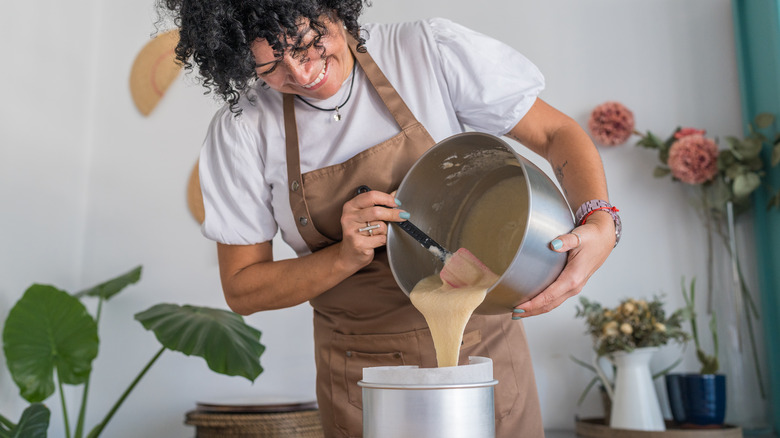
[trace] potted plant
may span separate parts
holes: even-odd
[[[31,403],[16,424],[0,414],[0,438],[23,437],[46,437],[50,415],[49,409],[41,403],[59,390],[66,438],[98,437],[133,389],[165,350],[172,350],[204,358],[210,369],[221,374],[244,377],[253,382],[263,370],[258,360],[265,348],[259,341],[261,332],[245,324],[241,316],[225,310],[185,305],[159,304],[136,314],[135,318],[148,330],[152,330],[162,346],[119,397],[102,420],[86,434],[85,419],[93,360],[97,357],[99,344],[98,329],[103,304],[129,285],[139,282],[142,268],[139,266],[127,273],[73,295],[50,285],[32,284],[9,312],[2,334],[3,346],[8,369],[23,398]],[[75,424],[72,430],[62,385],[82,385],[82,398]],[[92,316],[81,302],[85,297],[98,299],[96,315]]]
[[[664,374],[678,364],[679,360],[654,376],[649,371],[649,358],[655,350],[671,341],[685,343],[690,336],[681,329],[685,309],[679,309],[667,317],[662,299],[655,296],[653,300],[624,299],[616,308],[604,308],[599,304],[581,296],[576,316],[585,318],[589,334],[593,340],[596,359],[592,366],[573,357],[575,361],[597,374],[587,387],[580,399],[600,380],[611,400],[611,407],[608,423],[612,427],[645,430],[663,430],[664,425],[652,380]],[[613,365],[614,379],[609,379],[600,367],[599,358],[607,358]],[[653,413],[640,418],[631,415],[632,411],[638,413],[649,412]],[[643,363],[634,363],[626,367],[622,365],[639,357]]]
[[[702,366],[698,373],[669,373],[665,378],[670,407],[675,422],[685,428],[699,428],[722,427],[724,422],[726,403],[726,376],[719,373],[717,324],[715,312],[711,316],[709,326],[713,343],[713,354],[709,355],[703,349],[700,342],[695,307],[695,278],[690,281],[690,287],[686,288],[685,279],[682,280],[682,292],[686,305],[686,315],[691,326],[691,330],[696,350],[696,356]]]
[[[777,129],[777,119],[773,113],[759,113],[748,126],[744,137],[724,136],[722,149],[718,137],[708,136],[705,129],[679,126],[666,138],[647,131],[636,130],[633,112],[620,103],[612,101],[598,106],[591,112],[588,127],[595,141],[600,144],[613,146],[627,142],[632,135],[638,136],[637,146],[657,152],[658,163],[652,172],[655,178],[670,178],[677,187],[688,193],[705,231],[705,251],[706,275],[703,289],[708,306],[719,310],[721,317],[720,325],[740,334],[736,341],[727,343],[725,352],[734,371],[740,374],[739,383],[733,385],[743,398],[754,399],[753,394],[758,392],[759,400],[768,400],[762,362],[760,358],[760,339],[756,331],[760,321],[760,308],[746,280],[737,248],[736,230],[740,216],[751,209],[756,199],[752,194],[763,186],[768,196],[767,209],[780,208],[780,190],[775,188],[768,171],[780,164],[780,133]],[[732,274],[733,287],[716,279],[718,263],[722,263],[722,258],[728,263]],[[728,301],[746,303],[741,309],[732,309]],[[755,407],[759,407],[762,402],[757,400]],[[763,151],[771,151],[768,157]],[[716,288],[722,289],[715,295]]]

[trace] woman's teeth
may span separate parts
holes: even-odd
[[[328,63],[326,62],[325,61],[322,69],[319,74],[315,79],[315,80],[308,84],[303,85],[303,88],[307,88],[307,89],[315,86],[321,82],[321,81],[325,76],[327,72],[327,69]]]

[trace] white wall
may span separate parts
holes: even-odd
[[[133,320],[133,314],[162,301],[226,308],[220,290],[214,244],[201,237],[184,201],[186,183],[208,123],[217,105],[192,79],[179,78],[149,118],[139,115],[128,92],[128,74],[136,53],[148,40],[155,17],[151,5],[135,1],[100,2],[87,0],[66,3],[46,0],[39,2],[12,2],[0,19],[0,41],[7,45],[0,77],[5,87],[0,116],[0,321],[28,285],[44,281],[74,291],[143,264],[143,279],[105,305],[101,331],[101,353],[95,363],[88,424],[94,424],[159,347],[154,337]],[[606,100],[620,100],[634,111],[639,128],[665,135],[679,124],[699,127],[721,136],[742,132],[729,0],[547,0],[543,2],[487,0],[479,2],[374,0],[363,21],[400,21],[441,15],[508,42],[538,64],[548,80],[542,97],[584,125],[592,107]],[[593,277],[583,293],[610,306],[622,298],[668,293],[669,308],[677,307],[680,276],[703,275],[703,233],[682,191],[666,180],[654,180],[651,175],[657,159],[654,154],[631,144],[601,151],[608,178],[611,199],[622,211],[624,239],[607,262]],[[301,399],[313,399],[314,370],[309,306],[253,315],[246,320],[263,332],[265,372],[254,383],[209,372],[203,360],[166,351],[110,424],[106,436],[194,436],[194,428],[183,425],[184,413],[202,401],[290,394]],[[569,353],[587,359],[591,352],[582,321],[574,318],[576,300],[571,300],[552,313],[526,321],[547,428],[572,429],[574,415],[598,415],[600,405],[594,393],[581,408],[574,402],[591,376],[568,359]],[[24,407],[4,365],[0,370],[0,412],[16,420]],[[53,398],[51,436],[62,434],[59,401]],[[669,346],[655,361],[660,366],[672,362],[680,351]],[[291,251],[278,243],[278,257],[291,257]],[[683,366],[695,365],[690,351]]]
[[[48,0],[40,2],[7,2],[0,17],[0,35],[3,57],[0,80],[4,86],[0,114],[0,321],[4,322],[9,309],[26,288],[34,282],[55,284],[72,290],[80,284],[88,191],[87,180],[90,165],[88,152],[91,134],[90,121],[91,97],[96,91],[92,85],[96,76],[94,34],[97,18],[92,0],[78,0],[66,3]],[[0,412],[16,420],[24,407],[8,374],[3,354],[0,350]]]

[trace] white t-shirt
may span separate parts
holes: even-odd
[[[364,25],[368,33],[366,44],[369,53],[410,109],[436,142],[469,129],[503,136],[523,118],[544,86],[544,78],[534,64],[511,47],[445,19],[431,19],[412,23]],[[289,205],[282,103],[282,94],[270,89],[263,89],[259,83],[238,102],[243,114],[236,118],[226,105],[216,113],[211,123],[200,155],[199,170],[205,210],[202,232],[209,239],[228,244],[253,244],[268,241],[280,230],[284,241],[300,256],[310,252],[298,231]],[[342,121],[334,121],[332,112],[319,111],[295,99],[295,106],[302,173],[343,162],[360,152],[394,136],[400,129],[358,65],[351,97],[341,112]],[[329,99],[311,102],[321,108],[332,108],[344,102],[350,90],[351,75],[344,82],[339,92]]]

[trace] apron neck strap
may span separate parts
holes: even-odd
[[[418,122],[406,104],[367,51],[361,52],[357,50],[357,42],[351,35],[347,34],[347,39],[350,50],[387,108],[402,130],[417,124]]]

